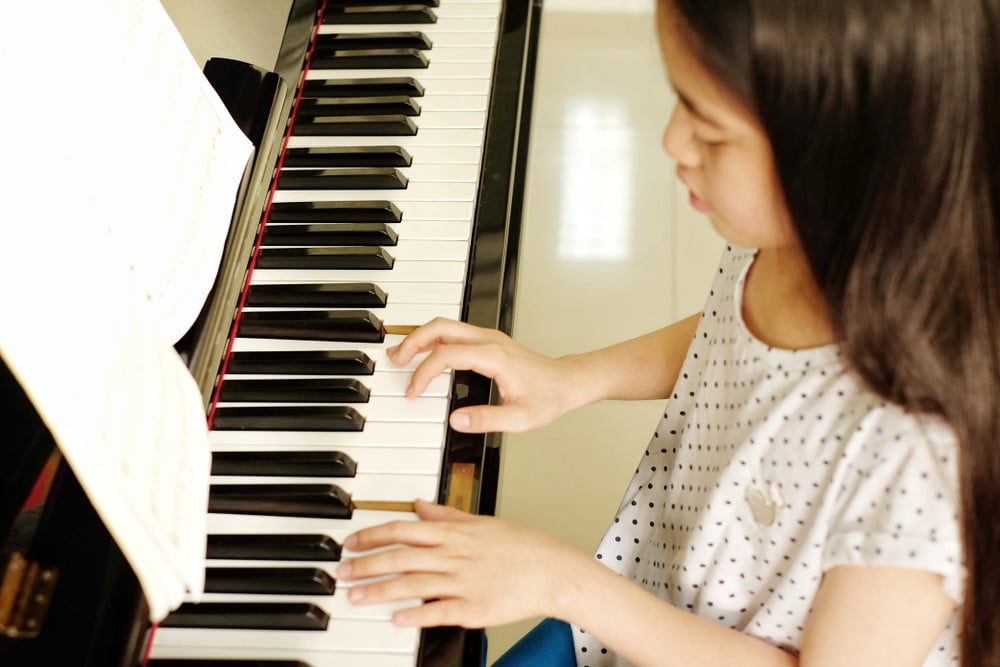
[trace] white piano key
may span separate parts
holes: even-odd
[[[435,44],[433,49],[424,52],[429,54],[428,59],[430,63],[470,63],[481,64],[485,68],[492,69],[495,56],[495,50],[493,45],[481,46],[447,46]]]
[[[432,91],[419,98],[415,98],[422,112],[459,111],[485,111],[488,107],[488,96],[471,94],[467,95],[449,94],[439,94],[432,87]],[[414,119],[419,126],[419,115]]]
[[[431,87],[434,81],[444,79],[473,79],[477,78],[489,81],[493,69],[480,63],[440,62],[431,61],[427,67],[418,69],[378,68],[354,69],[311,69],[307,75],[307,80],[326,79],[363,79],[388,77],[411,76],[417,80],[426,87]]]
[[[402,147],[416,155],[415,159],[420,160],[420,156],[424,151],[432,152],[438,147],[464,147],[482,150],[483,131],[476,129],[463,129],[445,130],[430,128],[419,132],[412,136],[397,136],[383,135],[360,137],[362,136],[320,136],[294,135],[289,138],[288,148],[305,147],[358,146],[390,145]]]
[[[212,442],[211,450],[217,452],[274,452],[298,450],[315,450],[338,451],[350,457],[357,463],[359,468],[371,473],[412,474],[429,475],[439,474],[441,463],[441,453],[439,449],[401,446],[395,447],[339,447],[334,450],[328,446],[294,442],[281,445],[251,443],[235,444],[220,444]]]
[[[291,431],[226,431],[212,430],[208,433],[211,447],[238,448],[250,445],[258,446],[340,450],[346,451],[353,448],[389,448],[408,447],[439,451],[445,438],[446,426],[443,422],[376,422],[366,423],[364,430],[359,432]]]
[[[414,667],[417,656],[405,653],[389,653],[373,651],[361,653],[335,650],[319,651],[299,648],[293,649],[282,647],[256,647],[230,646],[223,644],[219,646],[200,646],[196,648],[184,645],[173,645],[154,642],[151,653],[151,658],[213,660],[227,659],[284,660],[299,660],[313,667],[343,667],[347,664],[351,667]]]
[[[445,33],[449,33],[471,35],[484,34],[495,41],[497,32],[497,22],[496,17],[477,17],[469,18],[446,15],[440,16],[435,24],[394,24],[390,25],[362,24],[323,24],[319,30],[320,34],[335,33],[417,32],[421,32],[433,39],[434,35]]]
[[[405,208],[404,203],[420,201],[429,202],[445,202],[449,201],[472,202],[475,198],[477,187],[475,183],[415,183],[403,190],[278,190],[274,194],[273,202],[346,201],[360,201],[375,197],[383,198],[397,203],[401,208]]]
[[[199,598],[189,597],[187,601],[239,603],[244,602],[293,603],[310,603],[319,606],[330,616],[330,621],[347,619],[362,620],[389,621],[394,610],[415,605],[415,601],[410,601],[367,606],[356,606],[351,604],[348,598],[349,586],[338,585],[334,594],[329,596],[309,595],[246,594],[228,593],[204,593]],[[243,566],[253,567],[250,561],[244,561]],[[215,562],[209,561],[209,567],[216,567]],[[333,577],[332,567],[325,568]]]
[[[278,477],[214,476],[210,479],[212,484],[334,484],[351,494],[353,499],[366,500],[410,502],[416,498],[430,498],[436,495],[439,483],[439,476],[437,471],[431,474],[406,473],[402,474],[364,473],[359,471],[355,477],[345,478],[310,477]]]
[[[454,261],[419,261],[397,260],[391,271],[383,270],[334,270],[254,269],[253,279],[258,282],[377,282],[383,283],[406,282],[463,282],[465,277],[465,263]]]
[[[440,397],[420,397],[411,399],[388,396],[372,398],[369,402],[361,404],[327,403],[313,403],[309,404],[302,402],[281,403],[261,402],[219,402],[218,407],[277,407],[303,405],[343,406],[353,407],[365,417],[367,422],[440,422],[447,416],[448,400]]]
[[[419,630],[411,628],[399,628],[386,621],[357,619],[339,619],[334,624],[332,620],[326,631],[204,629],[200,628],[157,628],[154,646],[180,645],[190,649],[201,647],[238,647],[246,649],[306,649],[314,651],[359,651],[414,654],[419,642]]]
[[[335,377],[357,380],[370,390],[371,396],[389,396],[402,397],[410,380],[409,374],[386,371],[378,371],[371,375],[339,375]],[[305,379],[310,378],[318,379],[334,377],[330,375],[275,374],[245,374],[227,373],[224,380],[266,380],[289,379]],[[423,395],[434,397],[446,397],[450,395],[451,385],[450,376],[442,375],[431,380]]]
[[[280,517],[265,515],[251,515],[208,513],[207,518],[207,533],[212,534],[282,534],[317,533],[327,535],[341,544],[348,535],[358,530],[397,520],[410,521],[419,520],[415,513],[383,510],[359,510],[354,511],[351,519],[330,519],[306,517]]]
[[[418,160],[411,166],[407,167],[398,167],[399,172],[407,178],[410,184],[419,182],[446,183],[462,182],[467,183],[477,183],[479,174],[479,163],[431,163]],[[321,167],[308,167],[283,167],[282,175],[305,171],[311,171]],[[397,191],[393,189],[375,189],[379,191],[383,191],[388,194]]]
[[[391,303],[385,307],[377,309],[368,309],[387,325],[404,326],[414,326],[422,324],[436,317],[443,317],[451,319],[459,318],[461,314],[461,306],[457,304],[421,304]],[[272,311],[305,310],[337,310],[339,309],[313,308],[254,308],[246,308],[247,311],[256,311],[267,310]],[[352,308],[345,308],[340,310],[355,310]]]
[[[469,250],[468,243],[462,241],[409,239],[404,236],[400,237],[395,245],[388,245],[384,247],[385,251],[397,261],[451,261],[464,262],[468,256]],[[314,247],[305,245],[293,246],[266,246],[262,247],[279,247],[283,248]],[[358,246],[323,246],[321,247],[337,248],[356,247]]]

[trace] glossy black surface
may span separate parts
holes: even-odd
[[[219,513],[325,518],[330,519],[351,519],[354,508],[350,495],[335,484],[212,484],[209,494],[209,511]]]
[[[321,631],[326,629],[329,622],[329,615],[316,605],[308,603],[206,603],[197,604],[183,604],[160,623],[163,627],[220,628],[266,630],[294,630]]]
[[[218,407],[214,414],[213,429],[218,430],[314,431],[362,431],[364,424],[364,417],[354,408],[347,406],[280,406],[276,407]]]
[[[226,451],[213,453],[211,471],[212,475],[251,476],[282,476],[355,477],[357,470],[357,463],[347,454],[337,451],[315,450],[290,451],[283,448],[277,451]]]
[[[207,559],[279,560],[294,561],[339,561],[341,554],[341,547],[331,536],[319,534],[290,534],[268,535],[244,534],[226,534],[222,535],[209,535],[207,539]]]

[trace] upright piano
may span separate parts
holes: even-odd
[[[0,567],[33,567],[40,614],[19,626],[2,615],[3,596],[30,595],[0,588],[0,664],[6,666],[297,667],[482,664],[483,631],[444,627],[420,632],[393,628],[386,610],[352,609],[332,576],[343,536],[360,526],[392,518],[392,512],[351,508],[353,498],[406,501],[425,496],[486,515],[494,511],[499,459],[498,438],[450,433],[445,420],[455,406],[496,400],[490,381],[470,373],[453,373],[420,400],[401,397],[409,374],[389,365],[383,349],[401,339],[394,328],[420,324],[438,315],[510,331],[540,0],[417,0],[390,6],[384,0],[293,0],[274,72],[227,59],[210,59],[204,71],[256,149],[244,178],[216,283],[195,325],[178,345],[203,393],[213,450],[206,591],[199,603],[187,603],[152,628],[137,579],[65,462],[37,410],[0,358],[0,418],[4,459],[0,469]]]

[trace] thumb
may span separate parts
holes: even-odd
[[[414,503],[414,509],[419,518],[423,520],[434,521],[449,521],[464,520],[470,518],[470,514],[448,506],[434,503],[421,499],[417,499]]]
[[[512,405],[479,405],[461,408],[456,410],[450,415],[449,424],[454,430],[465,433],[510,432],[520,432],[528,429],[524,410]]]

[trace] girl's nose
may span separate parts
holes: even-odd
[[[690,168],[698,166],[700,156],[693,138],[691,123],[682,105],[677,103],[664,130],[662,141],[664,151],[680,165]]]

